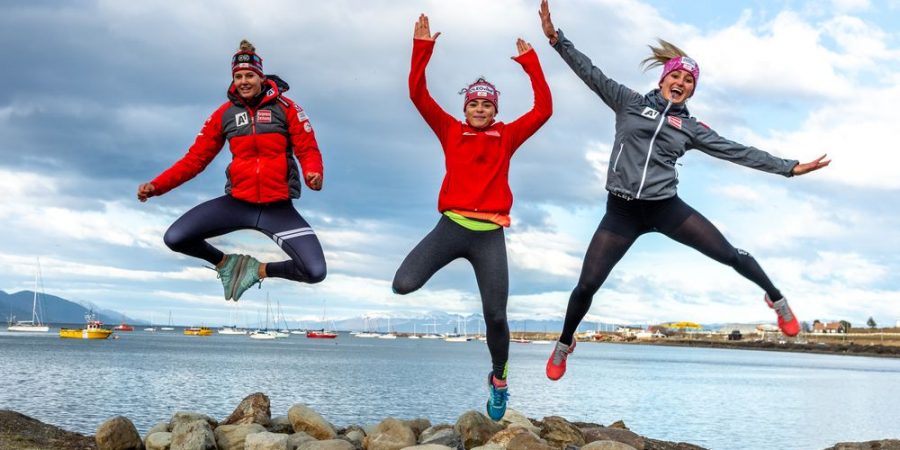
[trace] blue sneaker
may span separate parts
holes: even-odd
[[[260,262],[251,256],[247,255],[240,255],[241,257],[237,272],[233,279],[232,299],[237,302],[245,291],[255,284],[262,284],[258,274]]]
[[[492,420],[497,421],[501,420],[505,414],[509,395],[508,390],[508,386],[500,387],[495,386],[493,382],[493,371],[488,376],[489,398],[486,405],[486,408],[488,415]]]
[[[232,254],[226,255],[224,264],[219,268],[213,268],[217,271],[217,276],[222,282],[224,290],[224,296],[226,300],[231,300],[233,289],[233,279],[235,274],[235,270],[238,266],[242,255]]]

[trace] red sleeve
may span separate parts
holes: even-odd
[[[532,109],[517,119],[507,124],[507,132],[511,137],[511,153],[514,153],[517,148],[540,128],[552,115],[552,99],[550,90],[543,73],[539,60],[535,51],[532,49],[513,59],[521,64],[531,81],[534,98],[534,104]]]
[[[321,174],[323,183],[324,183],[323,163],[314,132],[306,112],[295,102],[288,100],[290,107],[285,107],[288,124],[288,131],[293,151],[301,166],[304,182],[306,182],[306,175],[313,173]]]
[[[225,142],[221,120],[223,112],[228,108],[229,103],[225,103],[208,118],[192,145],[184,156],[152,181],[154,188],[153,196],[162,195],[191,179],[204,170],[222,148]]]
[[[415,106],[427,123],[441,141],[448,129],[458,121],[443,110],[428,93],[425,71],[434,47],[434,40],[414,39],[411,66],[408,80],[410,97]]]

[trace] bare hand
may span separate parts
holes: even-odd
[[[830,159],[826,160],[827,153],[816,159],[811,162],[805,163],[796,164],[792,170],[792,174],[796,176],[803,175],[820,169],[825,167],[829,165],[831,161]]]
[[[419,18],[415,25],[414,32],[414,39],[422,39],[426,40],[435,41],[441,33],[439,32],[435,33],[432,37],[430,30],[429,21],[428,17],[424,14],[420,14]]]
[[[518,52],[518,56],[520,56],[532,49],[532,46],[527,42],[520,38],[518,38],[516,44]]]
[[[153,196],[155,190],[155,186],[151,183],[144,183],[139,186],[137,192],[137,197],[140,202],[146,202],[149,197]]]
[[[542,29],[546,37],[548,38],[551,45],[555,45],[558,40],[558,34],[553,24],[551,19],[548,0],[542,0],[539,12],[539,16],[541,20]]]
[[[310,188],[317,191],[321,190],[322,186],[322,175],[319,173],[312,172],[305,175],[306,183]]]

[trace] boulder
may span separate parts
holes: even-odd
[[[359,449],[363,449],[363,442],[366,436],[365,430],[361,427],[353,425],[344,429],[339,433],[341,438],[342,438],[353,444],[354,448]]]
[[[266,426],[267,430],[273,433],[277,433],[290,434],[294,433],[293,426],[287,416],[276,416],[271,419],[269,425]]]
[[[508,450],[555,450],[542,439],[533,433],[521,433],[516,435],[507,443],[506,448]]]
[[[180,423],[187,423],[199,420],[205,420],[209,425],[210,429],[214,429],[218,426],[218,422],[214,419],[204,414],[194,412],[180,411],[175,413],[168,423],[168,431],[173,432],[176,426]]]
[[[145,440],[145,450],[169,450],[172,442],[172,435],[170,432],[162,431],[158,431],[153,433],[148,434]]]
[[[245,442],[244,450],[288,450],[288,435],[263,431],[263,432],[247,435]]]
[[[581,430],[586,443],[590,443],[596,441],[604,441],[608,440],[620,442],[628,445],[638,450],[645,450],[644,438],[637,434],[629,430],[620,428],[597,427],[591,428],[582,428]]]
[[[270,400],[264,393],[254,393],[244,398],[232,413],[220,424],[224,425],[259,424],[266,428],[271,421]]]
[[[480,412],[474,411],[468,411],[459,417],[454,427],[456,431],[460,434],[464,447],[469,449],[483,445],[497,432],[501,430],[502,426],[494,422]]]
[[[366,436],[363,442],[363,447],[367,450],[397,450],[416,445],[417,441],[416,435],[412,429],[402,421],[394,418],[387,418],[377,425],[373,431]]]
[[[295,404],[289,409],[288,418],[295,432],[305,432],[319,440],[327,440],[336,438],[337,434],[335,428],[317,412],[305,405],[301,404]]]
[[[140,436],[135,426],[130,420],[123,416],[115,416],[102,423],[96,431],[95,440],[99,450],[143,450],[144,446]]]
[[[311,441],[318,442],[315,438],[304,432],[297,432],[288,434],[288,446],[289,450],[294,450],[298,448],[303,444]]]
[[[507,409],[506,413],[499,423],[505,427],[515,424],[527,429],[536,435],[540,435],[540,427],[535,426],[528,418],[521,413],[513,409]]]
[[[431,423],[429,419],[425,418],[416,418],[418,419],[405,420],[404,423],[412,429],[418,440],[418,436],[427,428],[431,427]]]
[[[159,432],[169,432],[168,426],[168,422],[160,422],[153,426],[146,434],[144,438],[144,444],[146,448],[147,438],[152,434]]]
[[[497,444],[484,444],[484,445],[471,448],[471,449],[468,450],[505,450],[505,448]]]
[[[586,446],[581,447],[581,450],[636,450],[635,448],[629,445],[620,442],[608,440],[598,440],[585,445]]]
[[[219,450],[244,450],[245,439],[248,435],[268,431],[261,424],[255,423],[249,424],[221,425],[214,430],[215,441]]]
[[[502,447],[506,448],[512,439],[517,436],[524,433],[533,434],[532,432],[525,428],[517,425],[512,425],[494,434],[488,442],[488,444],[496,444]],[[539,441],[541,439],[536,435],[534,435],[535,439]]]
[[[541,433],[541,437],[546,440],[549,445],[559,448],[564,448],[569,445],[580,447],[584,445],[585,441],[582,432],[575,426],[562,417],[556,416],[549,416],[542,419]]]
[[[446,446],[435,444],[425,444],[421,445],[417,445],[408,447],[400,450],[454,450],[451,448]]]
[[[616,428],[621,429],[628,430],[628,428],[621,419],[607,426],[610,428]]]
[[[896,439],[888,439],[883,440],[853,443],[839,443],[824,450],[900,450],[900,440]]]
[[[707,450],[706,448],[687,443],[679,442],[671,442],[651,439],[649,438],[645,438],[645,449],[648,450]]]
[[[428,428],[421,433],[419,437],[419,444],[432,444],[446,446],[455,449],[464,450],[462,438],[460,434],[452,425],[445,424],[433,426]]]
[[[342,439],[333,439],[329,440],[325,440],[319,441],[313,440],[302,443],[299,447],[296,447],[297,450],[355,450],[354,445],[346,440]]]
[[[171,433],[171,443],[170,450],[216,450],[216,445],[215,436],[208,421],[204,419],[188,422],[177,422]]]

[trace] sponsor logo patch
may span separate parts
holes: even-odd
[[[257,110],[257,115],[256,119],[257,123],[271,123],[272,119],[271,111],[269,110],[259,110],[258,112]]]
[[[246,112],[242,112],[235,115],[235,120],[237,128],[238,127],[244,126],[249,124],[249,120],[248,115]]]
[[[682,128],[682,122],[681,118],[673,116],[668,116],[667,119],[669,124],[673,127],[680,129]]]
[[[495,130],[493,130],[485,132],[485,135],[490,136],[496,137],[500,137],[500,133],[499,132]]]
[[[308,121],[309,119],[308,115],[301,109],[299,109],[297,114],[298,120],[303,121]]]
[[[312,127],[311,125],[308,121],[304,123],[304,130],[308,133],[312,132]]]
[[[649,107],[645,107],[641,114],[641,116],[652,119],[658,118],[659,112]]]

